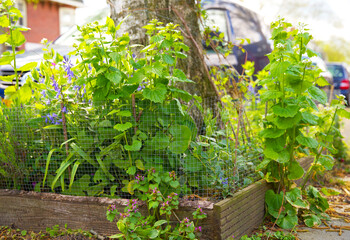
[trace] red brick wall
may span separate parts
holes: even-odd
[[[59,5],[56,3],[44,2],[39,3],[35,7],[32,3],[27,4],[27,27],[32,29],[25,33],[24,32],[27,42],[36,43],[40,43],[42,38],[46,38],[51,41],[55,40],[59,35]]]

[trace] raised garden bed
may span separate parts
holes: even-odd
[[[115,204],[120,212],[127,204],[127,200],[123,199],[115,199],[92,197],[84,197],[70,196],[51,193],[45,193],[29,192],[13,190],[0,190],[0,225],[12,226],[17,228],[35,231],[40,231],[57,224],[61,226],[67,224],[69,228],[80,228],[84,230],[93,230],[99,234],[108,236],[117,232],[116,224],[108,222],[105,214],[107,207],[111,204]],[[267,190],[272,187],[264,181],[261,180],[236,193],[231,197],[216,203],[208,201],[199,201],[181,200],[179,209],[176,213],[180,219],[189,216],[200,205],[207,214],[208,217],[201,223],[203,233],[201,239],[226,239],[234,235],[237,238],[249,233],[256,227],[260,225],[264,217],[265,211],[264,195]],[[304,168],[308,167],[311,163],[311,159],[302,159],[301,164]]]

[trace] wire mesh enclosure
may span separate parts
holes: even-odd
[[[236,120],[232,119],[231,123],[223,123],[224,117],[218,100],[207,99],[201,103],[192,101],[185,107],[175,100],[162,104],[137,105],[138,103],[121,105],[116,102],[106,102],[102,104],[80,103],[67,103],[55,112],[39,106],[14,108],[3,106],[0,115],[0,188],[54,192],[73,195],[103,196],[129,198],[133,197],[133,184],[142,180],[148,171],[166,172],[171,176],[177,176],[180,183],[177,193],[184,197],[192,196],[213,199],[219,199],[254,182],[259,176],[254,169],[262,153],[247,140],[242,144],[236,142],[235,136]],[[202,106],[209,106],[206,110]]]

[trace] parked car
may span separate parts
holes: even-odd
[[[78,43],[76,36],[80,33],[75,25],[67,31],[61,35],[50,45],[54,50],[62,55],[66,55],[74,49],[72,46],[74,43]],[[16,60],[17,69],[18,68],[28,63],[33,62],[41,62],[43,58],[44,51],[40,48],[34,49],[27,51],[23,54],[17,55]],[[7,87],[12,86],[16,84],[15,79],[11,82],[7,81],[2,81],[1,76],[5,76],[14,75],[14,70],[12,66],[8,65],[0,65],[0,98],[4,98],[4,92]],[[89,18],[85,20],[85,23],[97,21],[101,21],[107,17],[110,13],[109,8],[105,8],[97,11],[94,16],[90,16]],[[22,86],[26,80],[27,72],[18,72],[21,78],[20,79],[19,86]]]
[[[335,98],[335,96],[336,92],[334,90],[332,94],[331,87],[334,83],[333,75],[331,73],[327,68],[327,66],[325,62],[321,57],[317,56],[314,56],[309,59],[311,60],[313,65],[318,67],[318,68],[322,70],[322,71],[320,74],[320,76],[324,78],[324,79],[330,84],[321,88],[327,93],[327,95],[328,99],[333,98],[331,99]]]
[[[234,47],[232,52],[225,61],[219,58],[217,54],[214,51],[207,47],[207,52],[208,58],[206,62],[208,66],[219,66],[228,62],[230,64],[234,66],[236,70],[240,73],[242,72],[242,65],[247,60],[255,62],[255,72],[262,70],[269,62],[269,61],[266,55],[271,52],[271,47],[266,35],[264,33],[263,23],[255,12],[242,6],[238,2],[223,0],[210,0],[203,2],[203,7],[206,11],[208,16],[208,24],[210,28],[213,28],[213,34],[217,33],[216,28],[218,28],[219,33],[223,32],[226,40],[238,45]],[[243,52],[238,46],[241,39],[250,39],[249,44],[247,41],[241,46],[247,53]]]
[[[333,62],[327,64],[327,67],[333,76],[334,82],[334,91],[343,95],[344,95],[348,106],[350,103],[350,90],[349,73],[347,69],[347,65],[344,63],[339,63]]]

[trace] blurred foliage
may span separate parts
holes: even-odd
[[[345,62],[350,65],[350,47],[347,41],[347,40],[344,39],[340,37],[334,37],[329,41],[316,41],[316,44],[320,47],[327,57],[328,62]]]

